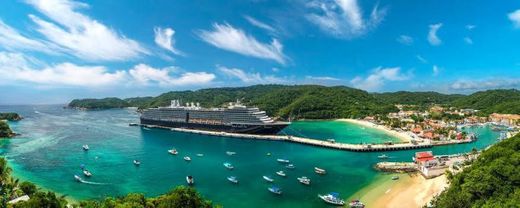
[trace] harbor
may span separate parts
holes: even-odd
[[[212,136],[244,139],[259,140],[263,140],[282,141],[326,148],[358,152],[376,152],[393,151],[408,150],[430,148],[434,146],[469,143],[473,141],[468,139],[462,140],[436,141],[411,142],[401,143],[369,144],[353,144],[341,143],[330,140],[320,140],[300,137],[289,135],[264,135],[246,134],[238,133],[220,132],[180,128],[174,128],[155,125],[151,125],[131,123],[130,126],[140,126],[144,128],[157,128],[180,132]]]

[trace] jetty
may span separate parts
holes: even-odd
[[[295,143],[326,148],[358,152],[370,152],[393,151],[406,150],[430,148],[437,144],[428,141],[417,143],[397,143],[375,144],[352,144],[336,142],[306,138],[288,135],[264,135],[246,134],[238,133],[220,132],[180,128],[176,128],[153,125],[139,124],[139,126],[150,128],[156,128],[165,129],[173,131],[203,135],[222,137],[226,137],[243,139],[254,140],[261,140],[282,141]],[[444,146],[446,143],[442,143]]]
[[[417,171],[417,167],[415,163],[411,162],[379,162],[373,167],[377,170],[385,172],[396,172],[400,173],[405,172],[413,172]]]

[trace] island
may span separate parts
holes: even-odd
[[[19,114],[11,112],[5,113],[0,112],[0,120],[17,121],[21,120],[23,117],[22,118]]]
[[[7,123],[6,121],[0,120],[0,138],[7,138],[14,137],[16,135],[11,129]]]

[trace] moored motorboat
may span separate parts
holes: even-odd
[[[353,208],[364,208],[365,206],[362,202],[356,199],[354,200],[352,200],[349,204],[350,207]]]
[[[290,161],[286,159],[278,159],[276,160],[280,163],[290,163]]]
[[[138,166],[142,163],[138,160],[133,160],[133,164],[136,166]]]
[[[326,195],[318,195],[318,197],[322,199],[324,201],[330,204],[341,206],[345,205],[345,201],[339,198],[339,194],[335,192],[333,192]]]
[[[271,153],[269,152],[265,155],[270,156],[271,156]]]
[[[227,180],[235,184],[238,184],[239,181],[238,181],[237,177],[233,176],[229,176],[228,178],[227,176]]]
[[[86,144],[82,146],[82,147],[84,151],[88,151],[89,150],[89,146]]]
[[[316,173],[321,175],[325,175],[326,174],[326,170],[316,167],[314,167],[315,174]]]
[[[279,187],[275,186],[272,186],[267,189],[272,193],[279,195],[283,194],[282,193],[282,191]]]
[[[183,159],[188,162],[192,161],[190,160],[192,159],[188,156],[185,156]]]
[[[267,176],[263,176],[263,179],[267,181],[268,182],[272,182],[270,183],[274,182],[274,179],[270,178],[272,177]]]
[[[379,155],[378,158],[381,159],[386,159],[390,157],[385,154],[381,154],[383,155]]]
[[[230,156],[237,154],[235,153],[237,152],[227,151],[226,150],[226,154]]]
[[[394,180],[398,180],[399,178],[399,176],[392,176],[392,178],[390,179]]]
[[[297,178],[299,182],[306,185],[310,185],[311,180],[305,176],[303,176],[298,178]]]
[[[193,185],[194,184],[194,180],[193,176],[189,175],[187,177],[186,175],[186,180],[188,185]]]
[[[92,173],[86,169],[84,171],[83,169],[83,174],[87,177],[91,177],[92,175]]]
[[[296,167],[292,164],[289,164],[285,166],[287,169],[293,169]]]
[[[173,155],[177,155],[178,153],[176,149],[171,149],[167,151],[169,152],[169,153]]]
[[[223,165],[228,169],[230,170],[234,169],[233,165],[231,163],[227,162],[226,161]]]
[[[282,171],[277,171],[276,174],[280,176],[285,177],[286,176],[285,172],[281,170]]]

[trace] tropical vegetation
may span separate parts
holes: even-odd
[[[15,113],[0,113],[0,120],[4,120],[15,121],[21,120],[22,118],[19,114]]]
[[[6,122],[2,120],[0,120],[0,138],[6,138],[14,136],[14,132],[12,131],[7,123],[8,122]]]
[[[484,151],[470,166],[466,168],[460,173],[454,175],[448,174],[450,185],[448,189],[444,191],[432,201],[433,207],[446,208],[453,208],[510,207],[519,207],[520,203],[520,134],[505,140]]]

